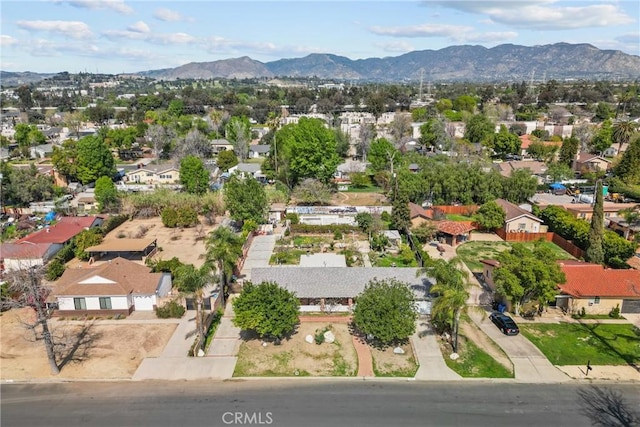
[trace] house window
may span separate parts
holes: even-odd
[[[518,226],[518,230],[525,230],[526,228],[526,223],[519,223]]]
[[[595,297],[590,299],[589,304],[590,305],[599,304],[600,302],[600,297],[598,296]]]
[[[104,310],[108,310],[112,309],[111,298],[109,297],[100,297],[99,300],[100,309]]]
[[[74,298],[74,304],[75,310],[86,310],[86,302],[85,298]]]
[[[147,171],[146,176],[149,177],[153,176],[153,173],[152,172],[148,172]]]

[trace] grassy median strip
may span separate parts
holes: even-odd
[[[559,324],[520,324],[520,331],[539,348],[554,365],[585,365],[589,360],[592,365],[625,365],[640,364],[640,330],[631,324],[568,323]]]

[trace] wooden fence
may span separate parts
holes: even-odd
[[[255,232],[251,231],[248,235],[246,240],[242,248],[242,255],[237,261],[234,273],[238,278],[241,272],[247,256],[253,240],[255,236]]]
[[[432,208],[441,212],[445,214],[456,214],[468,216],[472,215],[480,208],[476,205],[455,206],[441,205],[438,206],[433,206]]]
[[[559,235],[555,233],[551,233],[552,235],[552,242],[560,247],[571,255],[578,259],[583,259],[585,255],[585,251],[578,247],[571,241],[565,239]]]
[[[525,242],[536,241],[542,239],[552,242],[574,257],[578,259],[584,258],[585,251],[578,247],[571,241],[565,239],[559,235],[553,232],[539,233],[506,233],[504,229],[499,229],[495,231],[499,237],[508,242]]]

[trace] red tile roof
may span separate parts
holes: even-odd
[[[100,218],[95,216],[89,216],[85,217],[62,217],[57,223],[52,226],[44,228],[17,241],[17,243],[25,242],[36,243],[56,243],[61,244],[67,242],[85,229],[91,227]]]
[[[6,243],[0,244],[0,259],[29,259],[42,258],[48,251],[52,244],[50,243],[42,243],[21,242],[17,243]]]
[[[470,221],[437,221],[437,227],[438,231],[454,236],[462,235],[467,233],[475,229],[474,224]]]
[[[149,267],[118,257],[110,262],[94,267],[74,269],[67,269],[57,283],[54,292],[55,296],[119,296],[131,294],[137,295],[147,295],[154,294],[162,277],[163,273],[151,273]]]
[[[596,264],[584,263],[576,261],[559,261],[560,266],[566,277],[566,283],[559,285],[562,292],[579,298],[590,297],[597,297],[640,298],[640,271],[632,269],[623,270],[607,269],[600,265]]]

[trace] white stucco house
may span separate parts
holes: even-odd
[[[53,293],[48,302],[57,304],[58,310],[54,313],[59,316],[84,315],[127,315],[135,310],[142,311],[153,311],[157,306],[158,298],[167,296],[171,289],[172,283],[170,273],[151,273],[149,267],[121,258],[117,258],[94,267],[71,269],[67,269],[55,286]]]

